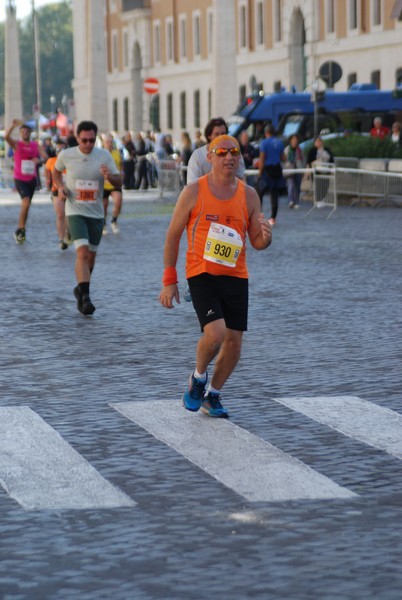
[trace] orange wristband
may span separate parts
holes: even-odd
[[[177,272],[175,267],[166,267],[164,270],[162,281],[163,285],[165,286],[177,284],[178,282]]]

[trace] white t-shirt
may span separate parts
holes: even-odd
[[[208,149],[208,145],[205,145],[193,151],[190,158],[187,168],[187,184],[188,184],[196,180],[200,177],[210,172],[212,167],[211,163],[207,160]],[[238,169],[236,175],[239,178],[243,180],[245,169],[243,157],[241,157]]]
[[[81,215],[93,218],[104,218],[103,197],[104,179],[100,171],[101,165],[105,165],[111,174],[119,174],[118,169],[110,153],[106,149],[94,147],[90,154],[85,154],[80,151],[78,147],[74,147],[61,151],[58,156],[55,167],[60,172],[66,171],[63,177],[67,188],[66,215]]]

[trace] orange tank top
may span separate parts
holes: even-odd
[[[244,181],[239,180],[236,192],[232,197],[226,200],[218,199],[212,195],[208,183],[208,175],[198,178],[198,195],[195,207],[192,211],[187,227],[188,248],[186,258],[186,277],[189,278],[204,273],[215,275],[227,275],[242,278],[248,278],[248,272],[246,262],[246,234],[249,224]]]

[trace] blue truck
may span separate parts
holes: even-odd
[[[300,92],[284,91],[268,94],[261,92],[248,96],[228,120],[230,134],[238,137],[242,130],[247,130],[251,140],[257,141],[263,137],[264,126],[268,123],[272,123],[280,137],[287,138],[293,134],[298,134],[300,141],[310,139],[321,132],[332,133],[346,131],[364,133],[369,132],[373,125],[373,119],[377,116],[381,117],[384,125],[390,127],[395,120],[402,121],[402,86],[390,91],[378,90],[374,84],[353,84],[348,91],[338,92],[331,90],[308,92]]]

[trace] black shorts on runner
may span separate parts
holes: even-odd
[[[104,189],[103,194],[103,199],[108,199],[111,194],[112,193],[116,191],[118,192],[122,192],[122,189],[120,188],[115,188],[111,189]]]
[[[33,196],[36,189],[37,183],[36,178],[28,181],[17,180],[19,179],[14,179],[15,187],[20,196],[21,199],[28,197],[31,201]]]
[[[226,327],[238,331],[247,331],[248,309],[248,279],[229,276],[216,276],[205,273],[188,279],[188,284],[190,289],[193,305],[201,326],[201,331],[209,323],[222,318],[225,320]]]

